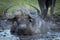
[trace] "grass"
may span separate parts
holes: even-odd
[[[60,0],[56,0],[56,2],[55,13],[60,13]]]
[[[23,8],[21,7],[26,8],[27,8],[31,10],[33,9],[26,4],[32,4],[36,6],[39,7],[37,6],[38,4],[37,0],[0,0],[0,13],[1,15],[4,9],[5,8],[10,5],[14,6],[8,10],[9,13],[13,12],[16,8]]]
[[[18,8],[26,8],[30,10],[31,11],[35,11],[35,9],[26,4],[32,4],[38,8],[39,8],[37,0],[0,0],[0,14],[2,14],[4,9],[5,8],[10,5],[14,6],[12,7],[8,10],[9,15],[10,14],[14,13],[12,12],[14,11]],[[55,13],[60,13],[60,0],[56,0],[56,6],[54,12]]]

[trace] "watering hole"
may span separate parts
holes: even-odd
[[[26,38],[30,38],[27,40],[60,40],[60,32],[49,32],[45,35],[42,37],[41,37],[38,35],[36,35],[32,37],[31,38],[27,37],[24,39],[25,38],[19,39],[20,38],[13,35],[11,35],[10,31],[11,23],[8,21],[4,20],[0,20],[1,21],[0,24],[1,24],[0,27],[0,40],[23,40],[21,39],[26,40],[28,39]],[[50,26],[52,24],[51,22]],[[2,27],[3,27],[3,28],[2,29]]]
[[[44,25],[47,24],[47,26],[48,26],[49,30],[45,35],[42,36],[40,36],[40,34],[37,35],[34,35],[34,36],[27,36],[22,38],[20,37],[15,36],[10,33],[10,29],[12,25],[12,23],[10,21],[7,21],[7,20],[2,20],[2,19],[0,19],[0,40],[60,40],[60,32],[54,32],[54,31],[50,30],[50,28],[53,28],[54,29],[55,27],[58,28],[58,26],[51,21],[51,22],[46,22],[46,23],[44,22],[44,20],[38,18],[36,20],[37,21],[37,24],[40,24],[40,25],[36,25],[37,27],[36,27],[37,30],[36,31],[40,31],[38,30],[38,26],[42,25],[42,24],[44,24],[43,26],[45,26],[44,29],[46,26]],[[31,15],[33,17],[35,16],[36,17],[36,15]],[[39,22],[39,21],[41,21]],[[45,23],[45,24],[44,23]],[[42,28],[43,29],[43,28]],[[43,31],[43,30],[42,31]]]

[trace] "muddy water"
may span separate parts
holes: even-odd
[[[8,22],[5,20],[2,21],[1,19],[0,22],[1,20],[0,25],[1,23],[0,28],[0,40],[56,40],[60,40],[60,32],[55,32],[51,31],[53,32],[48,32],[48,33],[41,37],[40,35],[35,35],[34,37],[28,38],[30,37],[25,38],[21,38],[19,39],[19,38],[15,36],[10,34],[10,30],[11,24],[8,20]],[[53,23],[48,23],[51,25]],[[53,26],[54,26],[54,25],[53,24]],[[3,28],[2,29],[2,27],[3,27]]]
[[[16,38],[15,36],[10,34],[10,27],[12,26],[10,21],[5,20],[1,20],[0,18],[0,40],[17,40],[17,36]]]
[[[60,33],[56,32],[50,32],[52,33],[48,33],[42,37],[39,37],[39,34],[37,37],[39,38],[34,38],[28,39],[29,40],[60,40]],[[1,32],[0,33],[0,40],[19,40],[19,38],[10,34],[10,30],[8,29],[6,30],[5,30]],[[24,40],[27,40],[27,39],[21,38]],[[20,38],[20,40],[21,40],[21,39]]]

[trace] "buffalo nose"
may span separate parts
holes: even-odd
[[[21,29],[26,29],[27,28],[26,24],[23,24],[19,25]]]

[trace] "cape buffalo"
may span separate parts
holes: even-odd
[[[24,8],[17,9],[17,10],[13,12],[13,16],[7,16],[6,14],[7,20],[8,20],[12,22],[12,26],[10,31],[12,35],[15,35],[19,37],[22,36],[31,36],[36,35],[40,34],[38,35],[42,34],[40,35],[45,34],[49,31],[48,25],[46,23],[48,22],[46,22],[40,18],[41,17],[37,14],[39,14],[39,10],[33,6],[31,6],[37,10],[37,12],[33,14],[31,14],[31,13],[28,9]],[[7,10],[6,11],[7,13]]]
[[[30,14],[30,12],[26,9],[22,8],[24,9],[19,9],[14,12],[15,17],[12,18],[12,19],[14,22],[13,21],[13,26],[11,28],[11,33],[14,34],[18,35],[19,36],[26,36],[30,35],[31,37],[31,35],[44,34],[48,32],[48,25],[47,27],[46,22],[43,21],[45,20],[39,19],[41,18],[37,15],[34,16],[36,17],[31,17],[35,15]],[[11,18],[9,19],[11,20]]]
[[[57,0],[38,0],[39,5],[41,10],[41,14],[44,19],[47,15],[48,9],[50,6],[50,14],[52,17],[52,13],[53,14],[56,1]]]

